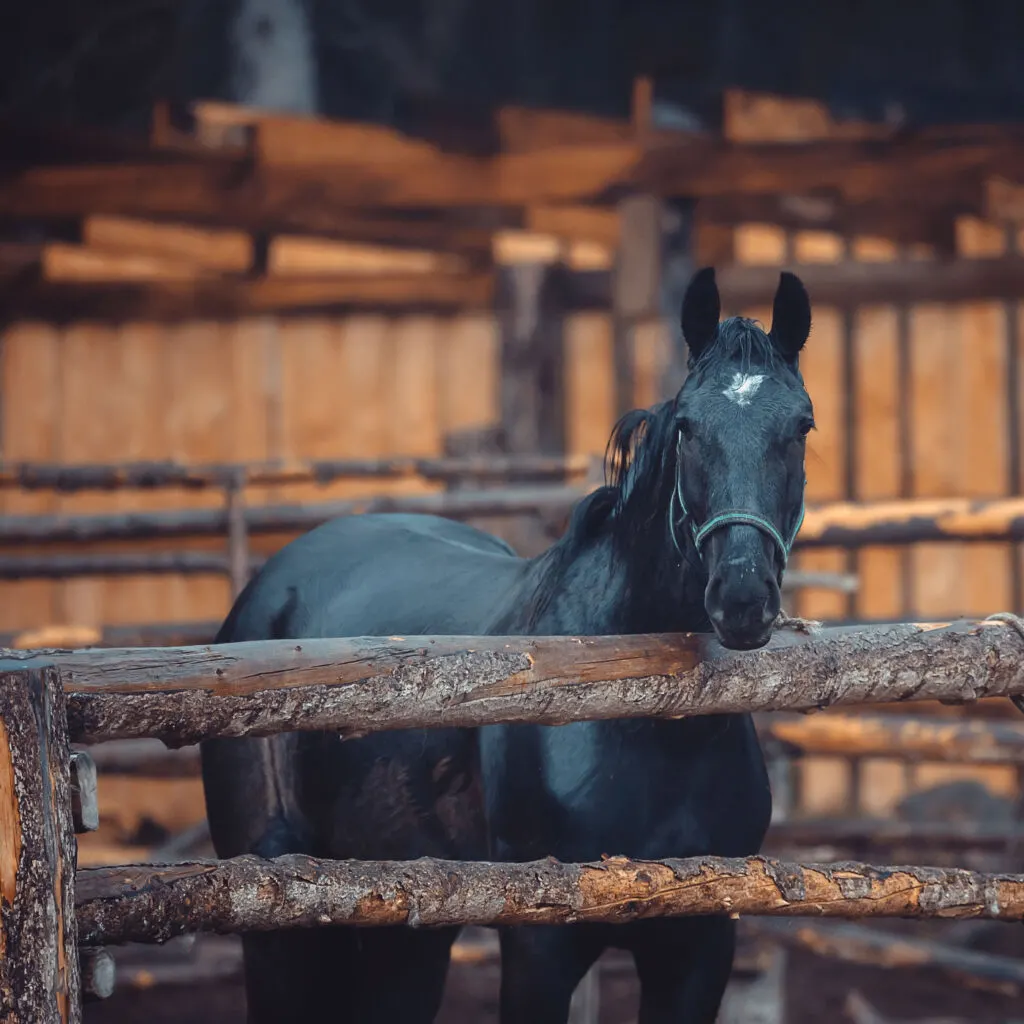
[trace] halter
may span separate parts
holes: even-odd
[[[682,491],[681,476],[678,470],[681,436],[677,445],[677,468],[675,484],[670,502],[669,527],[673,544],[681,557],[685,557],[676,535],[675,504],[679,505],[681,517],[689,522],[693,541],[698,557],[702,557],[702,546],[711,534],[728,525],[748,525],[757,528],[773,541],[782,558],[783,568],[788,564],[788,558],[805,517],[805,505],[802,499],[798,518],[788,538],[784,538],[776,526],[759,513],[741,509],[731,509],[716,514],[699,527],[692,521]]]

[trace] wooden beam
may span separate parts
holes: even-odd
[[[500,151],[505,153],[528,152],[562,146],[582,146],[627,144],[632,141],[634,133],[630,122],[574,112],[509,106],[498,109],[494,117]]]
[[[896,500],[873,502],[834,502],[809,510],[798,538],[799,547],[843,547],[953,541],[1004,541],[1024,539],[1024,498],[1012,498],[979,500],[958,498]]]
[[[571,721],[808,709],[833,705],[930,700],[969,702],[980,698],[1024,694],[1020,634],[999,620],[862,628],[824,628],[807,635],[790,628],[777,629],[766,647],[754,652],[726,652],[711,634],[571,638],[434,637],[283,640],[164,650],[93,649],[75,652],[11,652],[11,657],[30,665],[54,662],[62,669],[69,698],[69,729],[75,743],[155,736],[176,747],[209,738],[324,729],[354,735],[386,729],[473,727],[502,722],[532,722],[553,725]]]
[[[68,648],[91,646],[106,647],[144,647],[176,645],[198,645],[211,643],[221,624],[220,619],[193,622],[149,623],[95,627],[76,626],[72,624],[57,624],[24,631],[0,633],[0,648],[17,649],[31,649],[61,647]]]
[[[738,144],[688,139],[668,140],[648,147],[630,179],[634,185],[661,195],[697,198],[742,194],[799,194],[833,189],[850,202],[905,198],[915,202],[927,194],[937,206],[968,198],[980,198],[984,178],[1004,173],[1012,177],[1019,168],[1023,140],[1021,130],[982,126],[958,132],[950,129],[895,134],[884,140]]]
[[[292,315],[314,311],[336,311],[352,309],[396,309],[445,310],[488,309],[492,307],[494,282],[490,271],[461,274],[394,273],[383,275],[356,274],[316,277],[162,279],[148,282],[78,281],[42,282],[7,292],[4,312],[11,318],[44,317],[53,322],[85,318],[124,320],[129,319],[174,322],[193,318],[235,319],[249,315],[281,314]]]
[[[87,248],[143,256],[151,256],[180,261],[211,271],[226,273],[244,273],[253,265],[253,244],[251,236],[241,231],[205,229],[186,224],[163,223],[122,217],[95,215],[86,218],[82,226],[82,242]]]
[[[199,930],[224,933],[332,925],[393,926],[556,924],[591,922],[619,924],[635,920],[705,914],[853,917],[972,917],[1018,921],[1024,919],[1024,876],[989,875],[954,869],[780,863],[761,858],[632,861],[616,856],[591,864],[563,864],[551,859],[522,864],[444,861],[427,858],[404,862],[325,861],[295,854],[266,860],[247,855],[220,862],[196,861],[164,867],[137,865],[81,870],[77,880],[77,913],[80,941],[87,946],[135,941],[156,942]]]
[[[760,917],[745,922],[744,929],[749,934],[828,959],[886,969],[916,968],[935,971],[959,985],[1010,996],[1020,996],[1024,991],[1024,963],[1020,959],[917,938],[913,936],[883,931],[848,922],[803,920],[788,922]]]
[[[0,1019],[45,1024],[76,1024],[81,1021],[79,965],[74,910],[75,844],[69,788],[70,758],[64,712],[65,697],[56,671],[45,667],[26,667],[3,657],[0,661]]]
[[[424,458],[399,456],[373,459],[336,459],[197,464],[163,461],[102,464],[0,463],[0,489],[74,493],[84,491],[223,488],[238,479],[246,486],[281,486],[310,483],[328,484],[338,480],[401,479],[448,481],[464,478],[509,480],[566,479],[585,477],[592,469],[593,458],[579,455],[509,455]]]
[[[988,500],[932,499],[869,503],[837,503],[808,508],[796,548],[853,547],[874,544],[902,544],[928,542],[1007,541],[1024,539],[1024,498]],[[586,487],[547,484],[490,489],[374,497],[300,505],[259,505],[246,508],[246,526],[251,533],[289,533],[307,530],[336,517],[371,512],[419,512],[459,519],[541,512],[566,512],[589,491]],[[0,517],[0,545],[72,543],[226,535],[226,515],[219,509],[180,509],[164,511],[94,513],[71,515],[12,515]],[[326,466],[321,480],[349,478],[351,472],[343,469],[333,474]],[[281,470],[288,483],[306,479],[303,467],[297,467],[293,477]],[[69,486],[56,489],[79,490],[69,479]],[[261,482],[256,471],[249,483]],[[396,471],[395,479],[406,475]],[[197,467],[195,477],[203,476]]]
[[[0,555],[0,580],[51,579],[147,575],[229,575],[232,563],[226,553],[199,551],[170,551],[166,552],[133,552],[31,555]],[[266,560],[258,556],[249,558],[248,569],[250,573],[258,570]]]
[[[270,241],[267,263],[267,275],[310,277],[355,274],[393,275],[400,274],[458,274],[469,270],[467,264],[456,255],[426,250],[414,250],[291,236],[277,236]]]
[[[878,262],[857,262],[788,264],[785,269],[802,277],[814,305],[848,308],[871,304],[953,303],[967,301],[1001,301],[1024,297],[1024,257],[1009,256],[991,258]],[[734,264],[720,268],[717,278],[724,301],[737,308],[770,304],[777,288],[780,266]],[[608,309],[611,299],[611,276],[606,273],[574,274],[568,284],[567,303],[571,309]]]
[[[976,852],[1003,853],[1014,843],[1024,840],[1024,826],[1004,825],[983,825],[975,823],[915,822],[888,819],[815,817],[811,818],[796,818],[771,824],[764,847],[772,852],[829,848],[845,851],[879,850],[896,848],[917,850],[920,856],[933,857],[937,854]]]
[[[807,755],[898,758],[904,760],[983,764],[1024,764],[1024,723],[962,719],[942,720],[892,714],[878,715],[860,713],[802,716],[772,715],[759,724],[759,731]]]
[[[380,496],[322,503],[249,506],[245,512],[247,530],[254,534],[303,532],[338,516],[374,512],[417,512],[461,519],[514,515],[524,513],[565,512],[587,492],[580,487],[539,485],[496,489],[464,490],[456,492]],[[227,516],[222,508],[189,508],[152,512],[102,513],[71,516],[0,516],[0,545],[149,539],[177,537],[226,536]]]
[[[55,283],[99,284],[192,282],[203,277],[212,278],[211,272],[196,262],[186,259],[143,253],[93,249],[66,243],[50,242],[43,245],[40,261],[42,276],[45,281]]]
[[[138,163],[33,167],[0,180],[0,217],[62,222],[101,215],[123,218],[142,218],[241,229],[245,231],[333,236],[352,241],[473,253],[490,253],[491,233],[489,228],[460,223],[457,218],[435,213],[399,216],[365,193],[360,203],[338,202],[328,179],[321,183],[257,170],[242,160],[222,159],[185,163]],[[460,208],[466,204],[456,201],[449,206]]]
[[[876,236],[907,244],[923,242],[931,245],[944,254],[955,255],[953,239],[954,219],[959,214],[980,213],[981,203],[968,196],[951,204],[937,204],[925,193],[917,201],[904,197],[896,201],[883,198],[860,202],[847,202],[836,191],[816,194],[737,194],[704,198],[696,204],[697,225],[700,230],[726,229],[749,223],[766,223],[794,230],[820,231],[852,236]],[[732,260],[710,259],[704,263],[723,264]]]

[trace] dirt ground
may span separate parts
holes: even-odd
[[[850,991],[859,991],[886,1022],[942,1021],[993,1024],[1024,1024],[1024,999],[971,990],[962,983],[926,969],[885,970],[838,963],[801,952],[791,952],[787,972],[787,1024],[842,1024],[851,1020],[844,1007]],[[158,987],[145,990],[121,988],[110,1000],[86,1005],[85,1024],[171,1024],[186,1020],[191,1024],[244,1024],[244,992],[239,978],[233,977],[219,982]],[[492,1024],[497,1021],[498,967],[493,963],[461,963],[452,966],[443,1010],[436,1024]],[[602,971],[600,1024],[632,1024],[636,1019],[638,989],[632,969],[614,954],[610,954]],[[974,947],[1024,959],[1024,929],[1013,923],[996,927]],[[945,942],[943,923],[892,922],[881,927]],[[214,940],[222,945],[235,940]]]

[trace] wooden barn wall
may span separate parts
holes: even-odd
[[[362,316],[343,319],[249,320],[234,324],[194,323],[177,326],[130,324],[118,327],[83,324],[63,330],[40,324],[13,325],[2,339],[2,454],[4,459],[74,462],[162,459],[203,462],[276,458],[441,454],[447,434],[492,424],[497,417],[497,334],[491,318],[478,316],[393,318]],[[213,619],[225,614],[229,603],[228,582],[220,577],[166,576],[0,583],[0,630],[19,630],[54,623],[84,625]],[[69,495],[6,493],[0,495],[2,512],[86,512],[218,505],[221,493],[160,490]],[[368,483],[249,490],[247,500],[309,501],[416,487],[416,482]],[[191,548],[223,549],[223,541],[191,542]],[[275,538],[256,538],[255,550],[273,548]],[[170,540],[151,545],[155,550],[181,544]]]

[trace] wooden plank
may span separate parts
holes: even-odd
[[[962,387],[960,473],[960,493],[970,497],[992,497],[1009,493],[1009,461],[1010,427],[1007,404],[1007,322],[1002,302],[963,304],[959,309],[961,355],[956,377]],[[967,614],[979,614],[1012,606],[1012,547],[1004,544],[980,544],[964,550],[960,567],[963,575],[960,609]],[[1002,226],[962,217],[957,224],[957,241],[960,254],[969,258],[996,258],[1005,254],[1006,236]]]
[[[50,282],[99,283],[146,282],[190,282],[209,273],[203,266],[190,260],[146,253],[129,253],[92,249],[65,243],[51,242],[42,247],[41,269],[44,279]]]
[[[1015,299],[1024,295],[1024,258],[1012,257],[943,260],[937,258],[934,250],[908,251],[906,259],[887,263],[846,260],[836,263],[787,262],[786,269],[799,275],[808,289],[813,305],[851,309],[860,305],[887,303],[901,304]],[[720,268],[719,285],[727,309],[770,305],[777,287],[780,260],[764,258],[756,265],[744,255],[744,247],[754,247],[745,239],[756,237],[756,232],[785,232],[769,225],[746,225],[736,236],[736,258],[742,262]],[[610,274],[594,273],[573,276],[567,283],[566,299],[569,309],[608,309],[612,292]]]
[[[943,305],[920,305],[911,310],[911,422],[913,493],[915,497],[936,497],[956,495],[960,489],[961,445],[963,424],[958,379],[961,350],[960,333],[955,311]],[[913,615],[947,615],[961,605],[963,578],[962,551],[956,547],[921,544],[911,551]]]
[[[664,399],[662,385],[671,360],[671,340],[667,323],[654,321],[637,324],[634,329],[632,349],[633,365],[632,371],[633,389],[633,406],[640,408],[649,408]]]
[[[404,452],[422,456],[435,456],[443,453],[443,445],[438,364],[439,323],[435,317],[416,317],[400,318],[392,323],[388,341],[391,359],[389,406],[390,453]],[[438,489],[435,485],[425,485],[411,479],[395,486],[404,493]]]
[[[116,330],[118,376],[107,381],[99,399],[104,415],[111,417],[113,427],[118,433],[117,448],[111,451],[92,451],[92,457],[116,453],[131,459],[157,458],[166,454],[165,414],[175,397],[167,392],[166,361],[168,346],[174,342],[160,325],[131,323]],[[104,609],[100,622],[113,624],[162,621],[171,613],[165,579],[127,578],[103,581]],[[122,491],[111,504],[116,510],[138,512],[167,506],[169,495],[156,493],[133,494]],[[182,499],[171,497],[171,503],[178,504]]]
[[[82,226],[82,243],[90,249],[127,252],[133,254],[163,257],[195,264],[207,270],[238,273],[247,271],[253,263],[253,243],[250,235],[242,231],[212,230],[185,224],[164,223],[112,216],[94,215],[86,218]]]
[[[893,306],[870,305],[859,308],[855,315],[853,400],[856,411],[856,463],[854,470],[857,498],[861,500],[893,499],[899,496],[901,483],[900,406],[898,314]],[[878,547],[861,549],[857,566],[860,584],[856,599],[856,614],[869,618],[899,618],[910,610],[902,608],[901,591],[902,557],[900,551]],[[886,239],[860,238],[853,241],[853,254],[857,259],[887,262],[896,257],[896,247]]]
[[[438,340],[439,413],[442,433],[446,437],[469,431],[479,431],[496,428],[500,417],[499,364],[499,333],[493,316],[478,314],[460,316],[444,325]]]
[[[846,479],[846,405],[848,397],[844,373],[843,322],[840,312],[815,300],[812,292],[813,314],[812,334],[800,360],[802,375],[814,406],[816,430],[808,440],[806,464],[807,480],[806,496],[809,501],[821,502],[845,497]],[[793,246],[795,259],[802,263],[834,264],[844,257],[843,239],[825,232],[801,232],[794,237]],[[843,617],[846,607],[844,595],[829,591],[809,589],[801,592],[797,606],[801,615],[815,619]],[[823,550],[800,554],[797,566],[801,571],[822,572],[843,572],[847,569],[845,552]]]
[[[567,319],[565,331],[565,422],[566,450],[572,454],[602,456],[616,418],[616,390],[614,372],[612,327],[609,317],[599,314],[579,314]]]
[[[307,174],[311,169],[330,170],[331,193],[352,203],[360,195],[382,205],[414,206],[435,205],[525,205],[546,200],[568,200],[596,195],[631,173],[639,157],[639,149],[629,141],[576,144],[561,143],[523,152],[511,152],[485,160],[442,152],[431,144],[403,136],[388,127],[297,118],[264,118],[256,125],[255,146],[258,161],[263,167]]]
[[[59,442],[59,458],[63,461],[88,461],[98,458],[131,454],[123,451],[131,436],[130,414],[124,406],[132,401],[120,385],[122,346],[117,329],[95,324],[82,324],[67,328],[61,340],[60,385],[61,416]],[[95,627],[106,620],[106,581],[95,578],[81,578],[63,582],[58,590],[61,620]],[[119,504],[119,495],[83,494],[58,498],[58,509],[61,514],[113,512]],[[103,415],[97,415],[97,396],[103,396]]]
[[[100,215],[146,219],[161,219],[261,232],[335,236],[348,240],[474,252],[488,251],[491,231],[444,218],[402,217],[381,209],[380,198],[363,194],[355,204],[334,200],[330,179],[313,185],[306,179],[256,172],[245,162],[219,160],[190,163],[153,163],[50,166],[31,168],[0,183],[0,216],[62,221]]]
[[[948,207],[939,206],[927,196],[890,198],[881,197],[855,203],[834,194],[768,194],[737,193],[703,198],[698,203],[698,220],[709,228],[720,227],[732,228],[745,223],[765,223],[792,230],[824,230],[847,236],[860,235],[875,235],[903,244],[926,242],[938,245],[946,252],[954,250],[951,241],[952,225]]]
[[[197,321],[168,330],[166,334],[164,442],[166,452],[171,458],[190,461],[215,461],[230,458],[234,434],[230,401],[234,360],[230,332],[221,324]],[[168,577],[163,583],[168,603],[168,619],[221,618],[229,608],[229,584],[223,577]],[[200,492],[187,498],[187,507],[205,507],[219,511],[223,506],[224,498],[216,492]]]
[[[282,395],[286,452],[289,459],[338,458],[337,445],[346,428],[345,387],[342,360],[342,332],[339,322],[332,317],[306,318],[281,325],[282,367]],[[288,489],[288,500],[307,502],[324,498],[324,490],[314,482]]]
[[[747,144],[695,140],[691,137],[663,140],[645,150],[641,163],[630,176],[634,186],[661,195],[685,195],[697,198],[735,194],[791,194],[836,190],[847,201],[860,202],[876,199],[920,201],[927,194],[934,205],[978,202],[982,178],[1005,171],[1012,174],[1020,143],[1018,134],[1000,126],[998,138],[989,128],[972,126],[960,132],[943,129],[895,133],[886,140],[840,140]]]
[[[5,460],[54,460],[58,455],[58,436],[61,405],[59,386],[60,376],[60,338],[54,327],[36,323],[8,325],[0,338],[0,444]],[[5,630],[23,630],[44,623],[59,621],[56,585],[50,581],[34,580],[15,583],[0,583],[0,614]],[[43,493],[5,493],[0,496],[0,507],[5,515],[51,513],[58,507],[55,496]]]
[[[340,242],[317,238],[286,236],[279,236],[272,239],[269,246],[267,274],[315,278],[319,275],[371,274],[405,275],[442,273],[456,274],[467,269],[464,261],[454,255],[424,250],[398,249],[361,243]]]
[[[272,458],[270,420],[272,403],[268,394],[267,324],[260,320],[247,318],[225,326],[226,342],[230,350],[230,421],[232,433],[230,448],[234,460],[268,460]],[[246,500],[251,503],[259,503],[272,500],[270,487],[253,487],[246,490]]]
[[[393,413],[390,388],[394,354],[389,341],[390,321],[384,317],[359,316],[340,320],[340,378],[337,391],[343,403],[344,417],[335,436],[334,456],[361,458],[385,457],[391,450],[390,419]],[[393,483],[381,481],[382,488],[374,480],[349,480],[330,492],[350,496],[364,496],[374,493],[389,493],[393,488]]]

